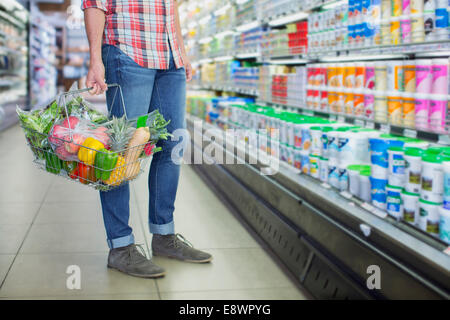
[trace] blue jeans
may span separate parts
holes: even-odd
[[[121,86],[128,119],[133,119],[157,109],[171,123],[167,126],[169,132],[185,127],[186,76],[184,68],[176,69],[172,55],[170,61],[169,69],[165,70],[151,69],[141,67],[128,56],[115,46],[104,45],[102,51],[106,80],[108,84],[116,83]],[[168,140],[160,140],[157,145],[163,149],[154,155],[152,160],[148,179],[149,193],[149,228],[151,233],[162,234],[174,234],[173,212],[180,171],[180,165],[171,160],[172,149],[180,142]],[[122,247],[134,243],[134,237],[129,222],[130,211],[129,206],[130,193],[129,184],[127,183],[107,192],[100,192],[102,208],[108,243],[110,248]],[[123,111],[119,92],[113,100],[116,88],[112,87],[106,92],[107,104],[111,114],[119,117],[123,115]],[[181,158],[181,153],[176,156]]]

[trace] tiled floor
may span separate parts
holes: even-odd
[[[27,149],[21,130],[17,126],[0,133],[0,174],[3,183],[0,189],[0,299],[68,299],[300,299],[306,298],[287,273],[272,258],[262,245],[218,199],[189,166],[183,165],[175,213],[176,231],[181,233],[197,247],[206,250],[214,255],[213,263],[201,265],[191,264],[162,258],[155,258],[156,263],[167,269],[167,277],[156,280],[134,278],[106,268],[106,259],[108,251],[97,192],[88,188],[38,170],[31,164],[31,154]],[[147,189],[145,173],[132,185],[131,222],[137,243],[143,243],[148,257],[151,238],[147,226]],[[70,265],[78,265],[81,271],[81,289],[69,290],[65,284],[69,275],[65,272]]]

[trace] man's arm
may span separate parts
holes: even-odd
[[[86,31],[89,43],[90,51],[90,65],[86,80],[86,87],[93,87],[93,90],[89,93],[97,95],[102,93],[107,90],[107,86],[105,82],[105,70],[101,55],[102,41],[105,24],[105,12],[97,8],[86,8],[84,11],[84,16]]]
[[[174,1],[175,19],[175,27],[178,44],[181,49],[182,54],[182,58],[184,62],[184,65],[186,73],[186,80],[189,81],[192,79],[192,67],[188,58],[186,54],[184,43],[181,30],[179,15],[178,10],[178,5],[177,0]]]

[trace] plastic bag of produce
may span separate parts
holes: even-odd
[[[90,137],[91,138],[98,142],[98,145],[106,149],[110,149],[111,138],[107,132],[108,128],[106,126],[98,125],[91,121],[77,116],[70,116],[56,122],[52,128],[48,136],[48,140],[52,148],[58,157],[63,160],[72,161],[80,160],[79,155],[80,148],[91,148],[88,146],[84,146],[86,139]]]

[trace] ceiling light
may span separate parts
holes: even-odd
[[[300,12],[287,16],[280,17],[280,18],[269,21],[269,25],[272,26],[278,26],[283,25],[300,20],[305,18],[308,17],[308,13],[304,12]]]

